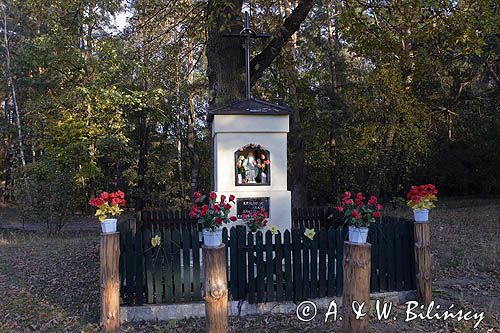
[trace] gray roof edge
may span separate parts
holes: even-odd
[[[208,114],[208,121],[211,122],[214,115],[222,114],[231,115],[266,115],[264,116],[273,115],[285,115],[290,114],[294,112],[294,110],[288,107],[252,98],[251,99],[247,99],[235,101],[222,106],[211,109],[209,109]],[[258,111],[253,112],[248,109],[253,108],[257,109],[260,105],[263,108],[271,109],[271,112],[267,111],[260,112]]]

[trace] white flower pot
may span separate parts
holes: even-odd
[[[367,238],[369,229],[367,227],[363,227],[359,228],[354,226],[349,226],[349,241],[355,243],[366,243]]]
[[[203,232],[203,235],[204,245],[208,247],[217,247],[221,245],[222,243],[222,228],[218,228],[214,231],[209,230],[211,229],[203,229],[202,234]]]
[[[418,210],[414,209],[413,211],[414,215],[414,218],[415,222],[420,223],[424,223],[428,222],[428,216],[429,210],[427,209]]]
[[[237,176],[238,178],[238,184],[242,184],[243,180],[242,174],[238,174]]]
[[[109,218],[111,219],[106,219],[103,221],[101,223],[102,232],[105,233],[113,233],[117,231],[117,219],[115,218]]]

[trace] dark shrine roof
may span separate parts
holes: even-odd
[[[208,121],[212,123],[214,115],[286,115],[290,114],[294,111],[287,107],[279,105],[256,99],[248,99],[240,100],[227,104],[223,106],[211,109],[208,112]]]

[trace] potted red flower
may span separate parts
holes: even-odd
[[[126,202],[124,192],[119,190],[112,193],[102,192],[98,197],[90,200],[89,203],[92,206],[97,207],[97,210],[95,214],[99,219],[101,223],[102,233],[111,233],[116,232],[117,228],[117,218],[108,218],[111,216],[119,216],[123,212],[123,208]]]
[[[222,194],[218,200],[216,192],[211,192],[207,195],[202,195],[198,192],[194,192],[195,203],[190,212],[189,217],[198,221],[203,227],[202,233],[203,233],[204,244],[208,247],[218,247],[222,242],[222,227],[223,225],[237,220],[236,216],[229,216],[230,211],[234,204],[235,196],[230,194],[229,198]]]
[[[376,222],[376,219],[381,217],[381,211],[383,207],[378,201],[377,196],[372,196],[366,201],[366,199],[361,192],[357,194],[355,199],[352,198],[351,192],[345,192],[336,208],[338,212],[343,212],[344,216],[344,220],[349,226],[349,241],[356,243],[366,243],[369,227],[371,224]]]
[[[255,212],[251,212],[247,214],[242,214],[242,220],[245,225],[250,229],[250,231],[254,233],[262,229],[267,226],[268,220],[267,221],[268,215],[268,213],[264,211],[264,208],[259,209],[261,210]]]
[[[420,223],[424,223],[428,222],[428,216],[429,210],[435,207],[435,203],[437,200],[437,196],[438,192],[435,186],[431,184],[425,184],[427,185],[412,186],[406,197],[409,201],[407,203],[408,206],[413,209],[415,222]]]

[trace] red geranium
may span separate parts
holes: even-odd
[[[119,190],[113,193],[103,192],[96,198],[90,199],[89,203],[90,205],[98,208],[95,214],[99,219],[101,221],[105,220],[109,215],[114,216],[120,215],[123,210],[122,208],[126,203],[125,196],[124,192]]]
[[[191,209],[189,213],[190,218],[199,220],[197,221],[202,224],[204,229],[214,230],[220,227],[222,224],[236,221],[238,219],[234,216],[229,216],[230,211],[233,207],[235,196],[231,194],[228,202],[225,195],[221,195],[219,201],[217,201],[217,195],[215,192],[211,192],[206,196],[202,195],[198,192],[194,192],[195,204]],[[208,199],[208,204],[204,203]]]
[[[431,184],[424,184],[426,185],[415,186],[411,186],[411,190],[407,193],[406,197],[408,200],[407,205],[413,209],[421,210],[424,209],[430,209],[435,207],[434,202],[438,201],[437,200],[437,196],[438,192],[435,186]]]
[[[376,196],[370,196],[369,200],[366,202],[366,197],[360,192],[356,194],[356,200],[351,199],[352,193],[347,191],[343,194],[339,204],[336,205],[336,210],[344,214],[345,223],[353,225],[357,227],[369,227],[370,224],[375,222],[375,219],[381,216],[382,205],[378,204],[378,200]]]

